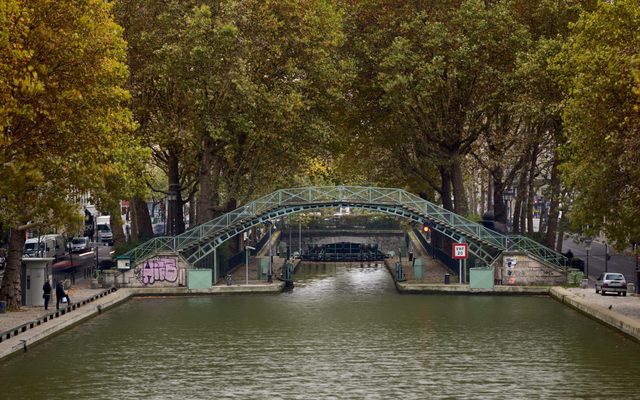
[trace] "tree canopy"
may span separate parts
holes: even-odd
[[[637,0],[616,1],[609,3],[601,3],[595,12],[583,15],[575,25],[559,59],[566,77],[567,98],[563,116],[568,142],[565,149],[567,161],[564,167],[565,180],[571,187],[574,199],[571,214],[572,220],[577,229],[593,234],[601,229],[609,239],[624,247],[630,242],[640,242],[640,160],[637,155],[640,151],[640,103],[638,75],[640,68],[640,5]]]
[[[122,29],[113,20],[109,3],[99,0],[74,1],[33,0],[10,3],[0,14],[10,24],[4,25],[0,46],[11,50],[1,60],[0,71],[14,71],[1,82],[3,115],[0,148],[0,222],[12,230],[9,262],[0,293],[14,307],[19,300],[19,266],[26,229],[39,228],[41,232],[66,231],[72,234],[78,231],[82,216],[78,201],[80,195],[91,192],[98,202],[114,202],[127,190],[135,188],[134,182],[143,168],[144,153],[130,134],[136,126],[126,105],[130,97],[124,86],[127,75],[125,43],[122,38]],[[126,189],[114,190],[113,181],[119,181],[117,186]]]

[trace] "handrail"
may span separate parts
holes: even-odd
[[[205,256],[221,243],[233,236],[254,226],[284,215],[313,208],[323,208],[344,205],[367,208],[377,208],[381,211],[403,216],[417,222],[433,224],[435,228],[451,237],[458,237],[468,242],[477,243],[469,250],[482,253],[478,256],[487,262],[495,256],[482,249],[487,246],[498,251],[520,251],[528,253],[534,259],[557,268],[566,268],[566,257],[528,238],[521,236],[508,236],[494,231],[418,196],[401,189],[354,186],[321,186],[280,189],[174,237],[165,237],[155,238],[117,258],[128,258],[134,262],[147,258],[162,251],[181,253],[197,247],[197,253],[189,260],[192,262]]]

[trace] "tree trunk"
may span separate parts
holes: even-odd
[[[558,161],[557,157],[554,157],[551,174],[550,190],[551,197],[547,228],[544,241],[545,245],[551,248],[555,245],[558,227],[559,209],[560,203],[559,199],[560,197],[561,183],[558,171]]]
[[[528,175],[528,185],[527,208],[526,207],[527,215],[527,232],[532,236],[534,232],[533,219],[533,209],[535,197],[535,171],[537,162],[538,148],[538,144],[534,145],[530,155],[531,159],[530,160]]]
[[[495,222],[502,224],[506,229],[507,216],[506,212],[506,208],[503,195],[504,188],[503,177],[503,172],[502,167],[497,167],[492,170],[493,192],[494,203],[493,207],[494,217]]]
[[[533,211],[535,200],[534,177],[531,175],[529,177],[527,198],[526,207],[526,211],[527,231],[529,235],[533,235],[534,231],[533,220]],[[532,170],[528,173],[532,174]]]
[[[515,202],[514,213],[512,218],[513,222],[513,233],[521,233],[524,227],[524,222],[522,218],[524,208],[524,204],[525,196],[527,192],[526,187],[527,179],[526,181],[527,174],[525,169],[521,169],[519,177]]]
[[[143,241],[153,237],[153,228],[149,212],[146,201],[139,197],[134,197],[131,201],[133,215],[131,219],[131,227],[132,241]]]
[[[464,216],[468,215],[468,203],[464,185],[464,180],[460,157],[455,157],[454,162],[452,166],[452,183],[454,195],[455,204],[454,205],[454,211],[458,214]]]
[[[175,231],[174,235],[179,235],[185,231],[185,226],[184,209],[185,201],[181,198],[182,191],[178,189],[177,193],[176,204],[176,212]]]
[[[109,210],[110,218],[110,224],[112,232],[112,238],[114,246],[124,244],[126,240],[124,232],[122,225],[122,219],[120,206],[116,205],[113,209]]]
[[[138,225],[139,226],[136,207],[135,202],[135,197],[130,200],[130,241],[134,243],[138,242],[140,237],[138,233],[139,231]]]
[[[238,234],[228,242],[229,244],[229,249],[231,254],[237,254],[244,246],[242,235]],[[231,212],[237,208],[237,200],[234,198],[230,198],[225,207],[226,212]]]
[[[562,215],[559,219],[558,228],[558,232],[556,238],[555,251],[561,253],[562,251],[563,244],[564,238],[564,228],[566,220],[565,215],[565,213],[562,213]]]
[[[189,214],[189,224],[188,229],[190,229],[194,227],[196,223],[196,212],[195,199],[195,195],[193,192],[188,199],[189,207],[188,216]]]
[[[197,211],[196,216],[196,221],[197,225],[213,220],[219,200],[218,185],[219,187],[219,168],[217,164],[215,155],[216,147],[214,141],[209,138],[205,138],[203,142],[203,155],[200,170],[200,174],[198,178],[199,190],[196,206]]]
[[[441,188],[440,192],[442,196],[442,202],[443,208],[448,210],[453,211],[453,203],[451,197],[451,182],[452,178],[449,169],[445,166],[440,166],[439,169],[441,177]]]
[[[1,287],[0,288],[0,300],[7,301],[7,307],[11,309],[19,309],[21,304],[22,297],[21,288],[22,256],[25,240],[25,232],[21,230],[10,230],[9,245],[7,259]]]
[[[486,211],[490,211],[493,210],[494,201],[493,196],[493,188],[494,186],[492,177],[490,172],[488,173],[487,192],[487,198]]]
[[[167,205],[168,225],[167,234],[171,236],[177,235],[184,232],[184,218],[183,205],[184,203],[181,196],[180,174],[179,167],[179,160],[177,154],[172,151],[169,152],[168,171],[168,198]]]

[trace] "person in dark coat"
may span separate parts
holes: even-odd
[[[64,288],[62,284],[62,282],[58,282],[56,286],[56,309],[59,309],[59,305],[63,298],[67,298],[67,304],[71,303],[70,299],[68,295],[64,290]]]
[[[43,292],[44,306],[45,310],[48,310],[48,305],[50,301],[51,297],[52,288],[48,280],[47,280],[43,286]]]

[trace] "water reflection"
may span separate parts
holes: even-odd
[[[189,399],[229,398],[250,399],[367,398],[441,399],[590,398],[600,397],[601,381],[616,383],[607,388],[612,397],[631,398],[635,392],[640,346],[546,297],[438,296],[398,295],[386,268],[349,265],[313,265],[297,272],[295,290],[278,296],[247,296],[135,299],[0,365],[0,389],[13,399],[50,398],[98,399],[126,398]]]

